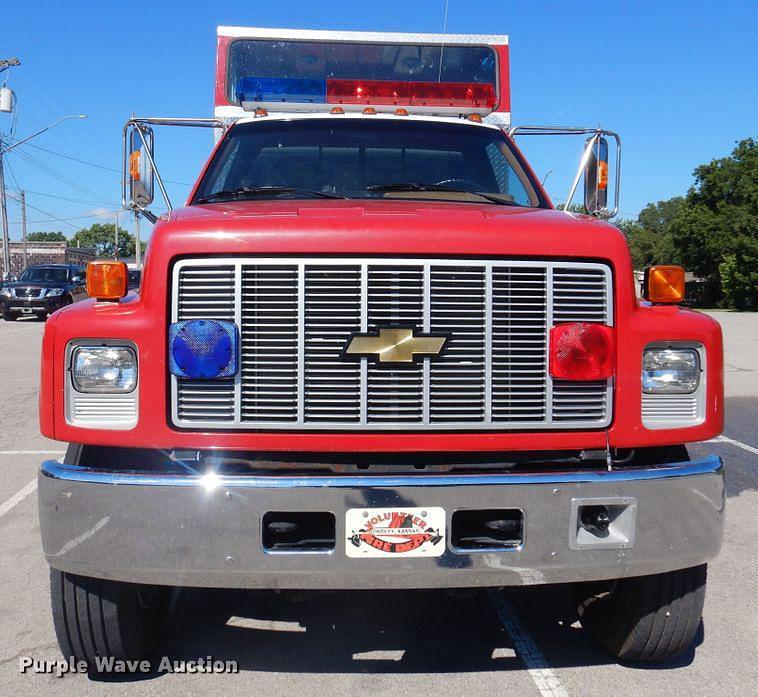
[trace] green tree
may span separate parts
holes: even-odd
[[[738,143],[731,155],[698,167],[694,172],[695,183],[688,192],[685,205],[676,214],[670,224],[672,242],[678,251],[685,266],[699,275],[710,279],[720,290],[720,300],[724,306],[738,308],[758,307],[758,148],[754,139],[750,138]]]
[[[96,223],[88,228],[83,228],[76,232],[69,245],[77,247],[95,247],[97,257],[114,257],[115,249],[115,225],[111,223],[104,224]],[[118,234],[118,257],[129,257],[135,255],[135,241],[133,236],[119,225]]]
[[[671,222],[677,214],[685,205],[685,199],[681,197],[676,197],[671,199],[649,204],[640,212],[636,221],[629,220],[621,221],[617,224],[627,238],[635,269],[640,270],[653,264],[678,263],[679,255],[673,243],[671,232]]]
[[[68,240],[63,232],[57,231],[46,232],[44,231],[36,231],[27,235],[27,240],[33,242],[64,242]]]

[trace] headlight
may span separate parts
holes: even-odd
[[[134,391],[137,381],[137,360],[135,351],[131,347],[111,346],[82,346],[75,348],[72,357],[72,378],[75,389],[80,392],[91,393],[128,393]]]
[[[645,350],[643,356],[642,379],[643,392],[648,393],[688,394],[696,391],[700,381],[700,363],[698,353],[695,349],[650,348]]]
[[[12,297],[12,289],[10,288],[4,288],[0,289],[0,295],[2,295],[9,298]]]
[[[62,295],[64,293],[64,289],[62,288],[49,288],[46,293],[46,297],[54,297]]]

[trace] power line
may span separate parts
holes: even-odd
[[[121,174],[121,170],[103,165],[91,162],[69,155],[57,152],[37,145],[29,144],[29,147],[73,161],[78,163],[83,164],[104,170]]]
[[[32,205],[27,202],[27,207],[50,217],[48,220],[34,221],[27,221],[27,223],[41,224],[51,222],[52,220],[64,223],[77,230],[78,232],[78,227],[68,222],[68,221],[73,220],[85,219],[99,217],[109,216],[116,212],[118,209],[111,210],[96,214],[92,214],[67,218],[60,218],[36,206]],[[20,221],[12,221],[14,225],[20,223]],[[14,199],[17,196],[12,195]]]
[[[79,203],[87,205],[102,205],[101,201],[78,199],[41,192],[28,189],[24,189],[26,194],[31,194],[62,200],[73,203]],[[110,205],[116,206],[120,205],[116,202],[110,201]],[[20,191],[22,188],[16,182],[16,189]]]
[[[67,154],[61,153],[36,145],[29,144],[30,147],[82,164],[98,168],[104,170],[117,173],[121,175],[123,170],[110,167],[100,164],[84,160]],[[188,187],[193,185],[192,184],[168,179],[164,179],[165,182]]]
[[[105,203],[110,203],[109,199],[103,195],[80,185],[46,164],[41,162],[27,153],[16,150],[13,154],[20,157],[27,162],[50,176],[60,182],[78,191],[83,194],[93,196]]]

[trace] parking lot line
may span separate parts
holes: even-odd
[[[37,486],[37,480],[36,477],[19,491],[3,503],[0,506],[0,517],[2,517],[6,514],[25,498],[36,490]]]
[[[56,451],[34,450],[0,450],[0,456],[7,455],[56,455],[60,456],[65,454],[65,451]]]
[[[747,451],[754,454],[758,454],[758,448],[734,439],[728,437],[723,435],[721,435],[706,442],[719,443],[726,443],[743,449]]]
[[[504,591],[491,589],[488,593],[489,600],[495,609],[501,623],[510,636],[516,653],[523,663],[536,688],[543,697],[568,697],[568,692],[556,674],[549,665],[544,655],[531,636],[519,616],[515,607]]]

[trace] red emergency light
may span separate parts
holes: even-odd
[[[612,328],[605,325],[579,322],[556,325],[551,329],[550,336],[551,343],[549,361],[549,368],[552,378],[576,381],[588,381],[606,379],[612,376],[614,371],[614,333]]]
[[[488,83],[430,82],[326,79],[326,103],[366,105],[386,105],[452,107],[493,109],[498,101],[494,86]]]

